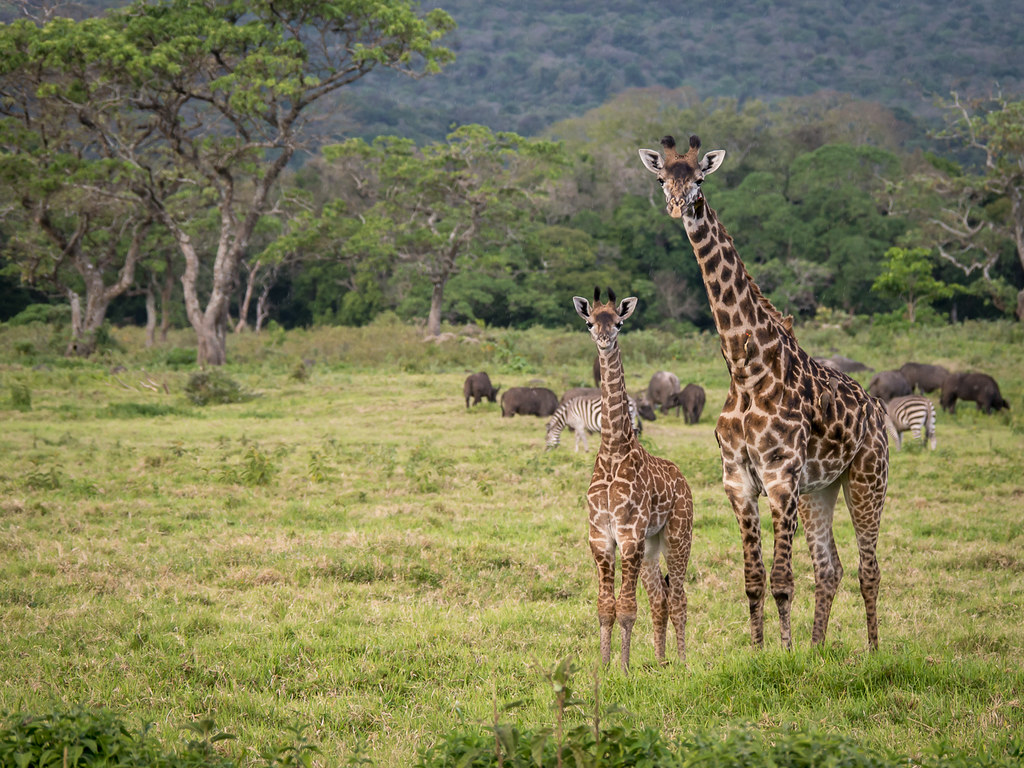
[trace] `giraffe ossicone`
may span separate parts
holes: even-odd
[[[766,573],[762,558],[758,497],[767,496],[774,533],[774,550],[770,586],[778,608],[782,644],[791,648],[790,616],[793,593],[792,546],[798,520],[802,522],[811,553],[815,577],[815,604],[812,643],[824,642],[832,603],[843,573],[832,531],[834,506],[841,489],[850,511],[859,553],[859,581],[865,608],[869,648],[877,648],[877,602],[880,580],[876,549],[888,478],[888,452],[884,406],[847,375],[819,364],[800,347],[792,331],[792,317],[784,316],[765,298],[740,258],[730,236],[706,202],[701,186],[706,176],[720,168],[725,152],[715,149],[699,157],[700,139],[694,135],[685,154],[678,153],[671,135],[661,139],[662,150],[638,149],[643,165],[657,176],[665,195],[667,213],[681,219],[699,265],[730,378],[730,389],[715,431],[723,461],[723,483],[743,536],[744,578],[749,605],[752,644],[762,646]]]
[[[598,350],[601,373],[601,442],[587,496],[589,511],[589,542],[598,572],[598,610],[601,657],[606,665],[610,660],[612,633],[616,620],[621,628],[621,665],[624,672],[629,670],[631,636],[637,613],[636,587],[639,578],[650,598],[656,659],[664,664],[668,620],[673,623],[679,659],[685,661],[686,592],[685,577],[691,546],[693,507],[690,487],[675,463],[648,453],[637,438],[631,423],[618,338],[619,329],[636,308],[636,297],[625,298],[616,306],[614,293],[608,289],[609,302],[600,302],[600,288],[595,289],[593,304],[581,296],[573,297],[574,309],[585,322]],[[618,597],[615,593],[616,550],[621,561],[621,582]],[[662,575],[660,560],[664,557],[668,574]]]

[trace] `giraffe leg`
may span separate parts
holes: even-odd
[[[665,662],[666,639],[668,615],[666,583],[662,575],[659,560],[659,548],[655,542],[649,541],[645,549],[645,556],[642,563],[640,576],[645,589],[648,593],[651,611],[653,627],[653,639],[656,658],[661,664]]]
[[[823,642],[826,634],[832,604],[843,575],[843,570],[833,536],[833,513],[840,486],[838,481],[832,485],[819,491],[802,494],[799,499],[798,507],[811,555],[815,578],[815,609],[811,643],[818,644]]]
[[[726,489],[742,534],[744,567],[744,584],[749,606],[751,642],[754,647],[763,647],[764,602],[766,589],[766,573],[761,554],[761,533],[756,494],[738,491],[729,485],[727,480]]]
[[[644,556],[644,540],[634,541],[622,541],[623,537],[620,531],[622,580],[619,594],[615,606],[615,613],[622,632],[621,645],[621,663],[624,674],[628,674],[629,668],[631,637],[637,614],[636,588]]]
[[[598,592],[598,613],[600,633],[600,648],[602,663],[606,666],[610,661],[612,631],[615,623],[616,615],[616,604],[614,590],[615,551],[613,542],[609,542],[602,538],[597,540],[591,538],[591,549],[597,566],[599,587]]]
[[[677,499],[675,511],[666,524],[665,541],[665,557],[667,564],[668,612],[675,631],[678,656],[681,662],[686,663],[686,645],[685,641],[687,612],[687,597],[685,589],[685,578],[690,553],[693,515],[691,494],[688,490]]]
[[[770,578],[772,594],[776,602],[780,621],[780,637],[783,648],[792,649],[791,620],[792,601],[795,590],[792,563],[793,542],[798,520],[798,497],[794,488],[784,495],[772,504],[774,541],[773,565]]]
[[[870,650],[878,650],[877,600],[881,577],[876,555],[877,543],[888,480],[888,445],[883,439],[863,449],[854,459],[843,487],[846,501],[850,510],[859,553],[859,579],[861,592],[865,605],[868,643]]]

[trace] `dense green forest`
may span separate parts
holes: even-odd
[[[957,3],[880,0],[852,3],[837,0],[726,0],[682,5],[668,2],[594,2],[523,0],[519,2],[481,3],[474,0],[428,0],[423,7],[444,7],[459,23],[449,43],[457,58],[443,76],[415,83],[393,76],[359,84],[346,99],[352,110],[350,127],[367,135],[390,133],[439,140],[452,124],[479,123],[532,136],[550,124],[597,107],[624,90],[638,87],[691,88],[703,98],[720,97],[767,101],[832,89],[918,116],[935,116],[933,100],[952,91],[987,93],[1000,86],[1007,94],[1024,90],[1024,29],[1008,17],[1012,4],[991,0]]]
[[[1020,100],[1019,32],[981,2],[924,16],[923,5],[876,3],[857,9],[725,3],[694,11],[682,26],[652,6],[504,8],[457,2],[438,12],[397,0],[310,2],[284,16],[266,0],[243,4],[169,0],[96,15],[103,2],[63,4],[47,19],[17,22],[19,4],[7,3],[0,32],[0,230],[3,264],[0,319],[71,321],[70,354],[89,354],[102,339],[105,322],[146,323],[153,334],[188,322],[196,331],[202,360],[221,362],[224,334],[264,325],[363,324],[388,311],[437,333],[442,322],[520,327],[571,322],[568,297],[602,283],[641,298],[635,323],[669,329],[712,328],[692,251],[680,226],[664,214],[660,193],[636,155],[668,133],[702,135],[705,149],[726,149],[726,162],[705,190],[764,292],[782,309],[799,317],[871,315],[900,323],[1024,314],[1024,103]],[[959,24],[955,56],[943,35]],[[692,40],[677,44],[684,25]]]

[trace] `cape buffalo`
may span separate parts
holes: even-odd
[[[704,389],[698,385],[690,383],[679,392],[673,393],[666,402],[667,407],[677,407],[677,414],[680,407],[684,417],[685,423],[690,424],[698,423],[706,401],[706,395]]]
[[[595,397],[600,399],[601,395],[601,388],[587,387],[578,387],[569,389],[565,392],[560,400],[560,404],[579,397]]]
[[[969,373],[952,373],[947,376],[942,387],[940,402],[942,408],[950,413],[955,413],[957,399],[975,401],[979,410],[983,410],[986,414],[990,414],[993,410],[1010,409],[1009,403],[1002,398],[998,385],[992,377],[986,374],[974,372]]]
[[[907,362],[898,369],[910,385],[912,391],[916,389],[922,393],[926,393],[941,389],[946,378],[949,374],[948,370],[941,366],[911,362]]]
[[[464,395],[466,402],[466,407],[470,408],[470,399],[473,399],[472,405],[478,404],[482,398],[486,398],[490,402],[495,402],[500,386],[493,388],[487,372],[478,372],[467,377],[464,383]]]
[[[868,391],[871,395],[887,402],[895,397],[911,394],[911,385],[899,371],[891,370],[878,372],[869,382]]]
[[[652,406],[660,406],[662,413],[666,413],[667,409],[666,402],[670,396],[680,390],[679,378],[673,373],[666,371],[658,371],[651,378],[648,386],[647,393],[648,399]]]
[[[514,387],[507,390],[501,397],[502,417],[511,417],[517,414],[524,415],[532,415],[544,417],[551,416],[558,407],[558,399],[555,393],[550,389],[538,387]]]
[[[845,373],[849,373],[861,371],[867,371],[871,372],[875,370],[860,362],[838,354],[833,354],[830,358],[816,357],[814,359],[822,364]]]

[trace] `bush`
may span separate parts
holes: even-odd
[[[10,385],[10,406],[13,410],[26,411],[30,411],[32,407],[31,402],[31,391],[26,384],[19,382],[15,382]]]
[[[209,371],[201,371],[192,375],[185,387],[185,393],[191,402],[200,406],[211,404],[239,403],[252,399],[252,395],[244,393],[239,384],[229,377],[223,372],[217,369]]]
[[[237,761],[221,755],[212,748],[212,744],[229,736],[206,729],[202,739],[190,741],[179,753],[164,753],[157,742],[148,734],[148,727],[134,733],[111,712],[78,706],[68,711],[56,711],[46,715],[6,714],[0,729],[0,765],[15,768],[74,768],[79,766],[177,768],[235,768]]]
[[[24,326],[32,323],[57,324],[70,322],[70,306],[63,304],[59,305],[43,304],[32,304],[7,321],[8,325],[15,326]]]
[[[175,370],[184,367],[190,367],[196,364],[197,355],[195,350],[186,348],[176,347],[172,347],[164,354],[164,363],[169,367]]]

